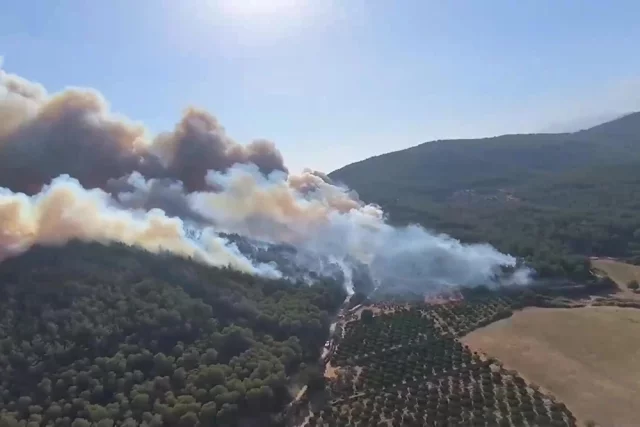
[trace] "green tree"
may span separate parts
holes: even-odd
[[[373,320],[373,312],[369,309],[365,309],[363,310],[362,311],[360,317],[363,323],[368,324],[370,324]]]
[[[325,380],[324,373],[321,368],[317,365],[312,365],[307,367],[301,375],[301,377],[306,384],[310,392],[312,392],[324,390],[325,386]]]
[[[10,425],[14,420],[23,427],[36,423],[44,427],[69,427],[92,423],[97,427],[109,427],[115,424],[157,427],[161,424],[178,425],[182,417],[190,413],[211,418],[211,414],[222,415],[225,423],[232,425],[248,413],[260,418],[283,410],[288,402],[288,379],[303,361],[312,360],[329,333],[329,314],[339,307],[346,295],[339,282],[319,283],[314,287],[293,285],[285,281],[264,279],[227,269],[210,268],[186,259],[153,254],[123,245],[104,245],[73,242],[62,248],[35,248],[22,256],[9,259],[0,264],[0,329],[7,332],[0,342],[0,362],[3,374],[0,392],[0,402],[7,411],[3,423]],[[194,418],[189,414],[182,423],[188,423]]]
[[[83,418],[77,418],[71,423],[71,427],[90,427],[91,425],[91,423],[87,420]]]

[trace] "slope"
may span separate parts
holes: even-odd
[[[72,243],[62,248],[36,248],[19,257],[5,261],[0,266],[0,368],[3,374],[0,386],[0,425],[18,425],[16,420],[28,420],[36,425],[113,426],[210,425],[234,426],[248,421],[261,425],[271,425],[290,398],[288,390],[289,379],[305,361],[315,361],[329,332],[329,313],[335,311],[345,296],[340,284],[324,283],[312,287],[262,279],[227,269],[215,269],[167,255],[155,255],[126,246]]]
[[[383,205],[395,223],[417,222],[467,241],[488,240],[502,250],[527,257],[538,266],[542,275],[584,275],[588,269],[586,261],[570,256],[605,255],[633,258],[639,254],[640,233],[633,234],[640,226],[633,213],[640,204],[640,193],[636,190],[640,181],[640,113],[634,113],[587,130],[569,134],[504,135],[499,137],[474,140],[435,141],[404,150],[375,157],[346,166],[331,173],[329,177],[356,190],[363,199]]]
[[[640,156],[640,111],[584,131],[567,134],[547,134],[505,135],[491,138],[462,140],[445,140],[429,142],[410,148],[374,157],[348,165],[329,174],[331,178],[345,183],[367,196],[371,190],[377,198],[387,196],[385,189],[400,188],[414,189],[437,199],[452,191],[468,189],[489,190],[520,184],[533,178],[594,165],[615,164]]]

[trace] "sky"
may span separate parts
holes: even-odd
[[[145,124],[154,133],[172,129],[185,108],[192,105],[211,111],[239,143],[262,137],[276,142],[293,172],[307,167],[328,172],[354,161],[436,139],[481,137],[510,133],[573,130],[627,112],[640,110],[639,1],[508,0],[395,0],[121,0],[99,1],[69,0],[23,0],[4,2],[0,16],[0,56],[6,70],[42,84],[52,93],[70,86],[93,87],[106,97],[113,111]]]

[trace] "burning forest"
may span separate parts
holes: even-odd
[[[255,275],[311,281],[320,276],[340,277],[349,293],[353,291],[354,281],[368,283],[369,288],[389,283],[421,292],[439,292],[452,286],[497,283],[527,283],[528,275],[526,268],[502,275],[503,268],[516,266],[516,259],[485,244],[466,245],[446,235],[437,234],[418,226],[394,227],[386,222],[385,214],[378,206],[361,201],[357,194],[319,172],[307,170],[300,174],[290,173],[276,144],[260,138],[243,145],[230,138],[214,116],[198,108],[187,108],[173,130],[151,136],[144,126],[111,112],[105,99],[96,90],[72,88],[52,94],[39,84],[0,70],[0,259],[17,255],[36,245],[63,245],[71,240],[126,243],[152,252],[167,251],[214,266],[226,266]]]

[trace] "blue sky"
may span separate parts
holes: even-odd
[[[191,104],[212,111],[239,142],[263,137],[275,141],[293,171],[308,167],[328,171],[357,160],[439,138],[470,137],[557,129],[640,108],[640,24],[640,1],[489,0],[448,1],[330,0],[121,0],[99,1],[69,0],[23,0],[6,2],[0,14],[0,54],[8,71],[39,82],[52,92],[71,86],[90,86],[102,92],[116,112],[145,123],[153,133],[172,128],[184,108]]]

